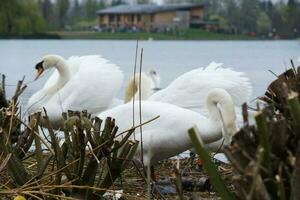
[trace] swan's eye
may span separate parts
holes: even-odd
[[[151,69],[150,74],[156,75],[156,71],[152,70]]]

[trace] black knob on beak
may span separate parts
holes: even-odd
[[[36,75],[35,80],[37,80],[43,72],[44,70],[43,65],[43,61],[42,61],[38,63],[37,63],[35,67],[36,71]]]

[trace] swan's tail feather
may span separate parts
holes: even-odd
[[[213,61],[205,68],[203,69],[210,70],[215,70],[220,67],[223,66],[223,63],[217,63]]]
[[[244,72],[241,72],[235,71],[230,68],[226,68],[222,67],[224,63],[217,63],[213,61],[205,68],[204,68],[202,73],[207,73],[207,76],[214,76],[214,74],[219,74],[223,76],[223,80],[221,78],[220,81],[226,81],[227,82],[222,85],[232,86],[231,88],[226,90],[231,95],[236,106],[240,106],[241,105],[245,102],[249,101],[250,97],[251,97],[253,88],[249,78],[247,76]]]

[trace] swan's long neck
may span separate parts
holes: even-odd
[[[59,77],[56,83],[52,86],[45,90],[45,92],[48,96],[52,96],[54,94],[61,88],[70,80],[71,76],[71,74],[66,62],[63,58],[59,57],[56,57],[57,61],[52,67],[56,68],[59,74]]]
[[[231,140],[231,137],[237,132],[236,121],[236,116],[234,108],[234,104],[232,99],[230,95],[223,89],[214,89],[208,94],[207,101],[207,106],[209,113],[210,121],[213,123],[218,123],[222,128],[223,137],[225,138],[225,144],[229,144]]]
[[[139,93],[141,90],[141,100],[145,100],[151,96],[153,92],[152,89],[152,80],[149,78],[143,73],[141,73],[141,88],[139,88],[139,86],[140,74],[134,74],[136,75],[132,78],[130,80],[126,89],[124,101],[126,103],[130,101],[134,98],[138,100],[139,98]]]

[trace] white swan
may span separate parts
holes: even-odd
[[[243,103],[248,101],[252,93],[252,87],[248,77],[244,73],[235,71],[229,68],[224,68],[222,63],[211,62],[207,67],[203,68],[203,67],[195,69],[183,74],[169,84],[166,88],[162,89],[150,96],[148,95],[142,96],[142,100],[164,102],[172,104],[195,111],[205,116],[208,116],[208,112],[205,101],[209,91],[215,88],[221,88],[227,91],[231,96],[234,102],[237,119],[239,126],[243,125],[243,120],[241,106]],[[224,144],[222,139],[211,144],[207,144],[208,148],[214,151],[221,151]],[[142,94],[148,94],[153,93],[151,88],[145,79],[142,76]],[[254,112],[249,112],[250,121],[253,121],[254,117]],[[133,91],[132,87],[129,83],[127,91]],[[131,94],[127,93],[129,99]],[[138,89],[136,89],[136,94],[138,94]],[[137,84],[135,88],[139,88]],[[138,83],[137,79],[136,83]]]
[[[139,100],[139,91],[142,91],[141,92],[141,100],[145,100],[147,99],[158,90],[160,89],[160,78],[158,74],[157,74],[155,70],[150,70],[147,74],[143,72],[142,71],[141,75],[138,73],[133,76],[129,81],[125,92],[124,103],[126,103],[130,101],[134,98],[134,99]],[[141,89],[139,90],[139,81],[141,78]]]
[[[208,109],[206,108],[205,101],[210,90],[214,88],[221,88],[227,91],[231,96],[234,102],[237,120],[237,124],[242,127],[243,121],[241,106],[244,102],[248,102],[252,92],[252,86],[248,77],[244,73],[235,71],[229,68],[224,68],[222,63],[211,62],[206,68],[198,68],[190,71],[180,76],[176,79],[168,86],[149,97],[148,100],[170,103],[188,109],[195,111],[205,116],[208,116]],[[211,151],[222,151],[222,147],[224,146],[223,139],[206,145]],[[255,114],[254,113],[249,112],[249,117],[252,122]]]
[[[245,74],[241,72],[234,71],[229,68],[222,67],[223,63],[218,63],[212,62],[205,68],[198,68],[190,71],[180,76],[171,83],[165,88],[157,92],[147,99],[149,100],[170,103],[178,106],[196,111],[203,115],[207,116],[208,112],[205,105],[205,101],[208,94],[211,89],[216,88],[221,88],[227,91],[231,96],[233,100],[235,106],[240,110],[242,104],[248,101],[252,93],[252,88],[251,84]],[[238,121],[242,120],[242,118],[237,112],[238,116]]]
[[[152,85],[153,83],[150,77],[149,77],[144,73],[143,72],[140,74],[138,73],[133,76],[129,81],[125,92],[124,103],[126,103],[132,100],[133,98],[138,100],[139,98],[139,91],[142,91],[141,92],[141,100],[145,100],[149,98],[153,93],[152,89]],[[141,77],[141,89],[139,90],[139,81]]]
[[[147,74],[151,79],[153,84],[152,85],[152,89],[153,91],[157,91],[161,89],[160,86],[161,88],[160,81],[160,75],[153,69],[151,69]]]
[[[209,117],[206,117],[198,113],[191,110],[182,108],[171,104],[161,102],[147,101],[142,101],[142,122],[147,121],[159,115],[160,117],[154,121],[144,126],[142,131],[143,141],[144,157],[145,165],[150,165],[155,163],[158,161],[171,157],[191,148],[192,144],[187,132],[189,128],[196,126],[199,130],[204,143],[210,143],[216,141],[225,136],[227,145],[229,143],[232,136],[236,131],[234,105],[231,97],[224,89],[212,89],[207,96],[207,108],[209,112]],[[119,127],[119,132],[129,129],[132,125],[133,116],[131,103],[127,103],[116,107],[112,109],[105,111],[98,116],[102,119],[108,117],[112,117],[116,119],[116,123]],[[139,124],[138,115],[138,102],[137,100],[135,112],[136,118],[135,124]],[[140,135],[139,127],[136,130],[136,137],[139,141]],[[135,158],[139,159],[140,148],[139,147]],[[223,119],[224,127],[221,119]],[[223,135],[226,131],[227,135]]]
[[[231,96],[236,107],[238,124],[242,125],[243,121],[241,111],[241,106],[244,102],[248,102],[252,92],[252,87],[248,77],[244,73],[235,71],[229,68],[224,68],[222,63],[211,62],[207,67],[203,68],[203,67],[192,70],[183,74],[170,83],[166,88],[162,89],[155,93],[153,92],[153,88],[150,83],[150,81],[146,75],[142,75],[142,89],[141,87],[142,100],[147,100],[170,103],[184,108],[193,110],[203,115],[207,116],[208,112],[206,108],[205,101],[209,91],[215,88],[221,88],[227,91]],[[133,78],[130,80],[125,97],[127,100],[132,98],[134,89],[135,93],[135,99],[138,99],[138,76],[137,74],[134,87],[133,82]]]
[[[106,109],[111,103],[113,98],[121,87],[123,79],[123,74],[117,66],[98,56],[94,55],[93,56],[71,57],[67,60],[57,55],[46,55],[36,66],[37,75],[36,79],[46,70],[52,68],[56,69],[46,83],[43,88],[31,96],[28,103],[28,113],[39,111],[42,107],[46,108],[50,119],[54,127],[59,127],[61,120],[61,112],[69,110],[86,110],[92,114],[97,114]]]

